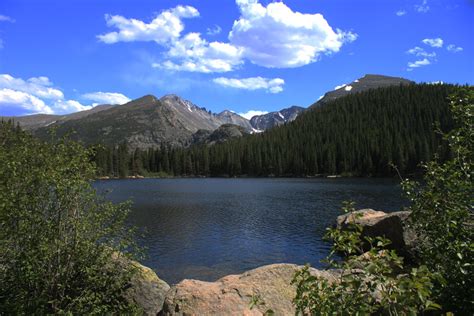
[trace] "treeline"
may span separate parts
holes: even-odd
[[[250,135],[213,146],[196,146],[189,148],[173,148],[164,145],[154,149],[129,151],[125,143],[113,148],[107,147],[98,148],[95,159],[101,176],[124,177],[130,175],[147,175],[151,173],[159,173],[176,176],[311,176],[321,174],[346,174],[360,176],[386,176],[394,174],[391,164],[396,165],[399,171],[406,174],[416,172],[421,162],[430,161],[436,152],[442,157],[448,155],[447,150],[443,150],[442,139],[435,131],[436,126],[445,131],[451,130],[453,124],[447,97],[458,87],[451,85],[440,85],[421,84],[417,85],[405,85],[376,89],[343,97],[323,106],[306,111],[293,122],[267,131],[263,133]]]

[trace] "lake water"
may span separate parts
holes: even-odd
[[[163,279],[172,284],[186,278],[213,281],[225,275],[239,273],[263,265],[280,262],[302,264],[309,263],[317,268],[322,266],[320,262],[328,253],[329,245],[322,240],[326,227],[332,225],[339,214],[342,201],[354,200],[357,208],[372,208],[385,211],[398,211],[404,203],[398,182],[388,179],[284,179],[278,178],[266,179],[156,179],[96,181],[95,185],[100,192],[110,191],[106,197],[115,202],[133,200],[133,209],[130,219],[131,223],[147,230],[147,234],[140,242],[149,249],[143,264],[150,267]]]

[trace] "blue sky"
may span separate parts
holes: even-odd
[[[159,96],[173,92],[216,113],[228,108],[239,113],[276,110],[293,105],[309,106],[328,90],[370,73],[404,77],[419,82],[474,83],[474,1],[460,0],[399,0],[320,0],[316,1],[288,0],[283,1],[247,0],[136,0],[132,1],[118,0],[1,0],[0,5],[0,115],[19,115],[37,113],[66,113],[86,109],[100,103],[121,103],[148,94]]]

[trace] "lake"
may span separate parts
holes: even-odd
[[[227,274],[235,274],[267,264],[283,262],[301,264],[309,263],[316,267],[322,267],[321,261],[328,253],[330,245],[322,240],[326,227],[332,225],[339,214],[342,202],[346,200],[356,201],[356,208],[372,208],[385,211],[398,211],[405,202],[401,196],[401,190],[397,181],[390,179],[291,179],[273,178],[251,179],[219,179],[215,178],[195,179],[171,179],[108,180],[94,182],[99,192],[109,192],[106,197],[115,202],[133,200],[133,206],[129,222],[148,231],[140,243],[147,247],[147,257],[142,263],[151,268],[163,279],[172,285],[185,278],[213,281]]]

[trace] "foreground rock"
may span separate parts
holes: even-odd
[[[131,281],[126,293],[126,298],[131,302],[135,304],[143,310],[144,315],[157,315],[162,309],[165,296],[170,287],[166,282],[160,279],[152,269],[146,267],[135,261],[128,261],[128,264],[132,264],[138,270],[137,273]]]
[[[230,275],[222,278],[215,282],[207,282],[195,280],[184,280],[171,288],[166,297],[161,315],[263,315],[269,308],[277,315],[295,315],[295,310],[292,301],[296,294],[295,287],[290,284],[295,272],[302,267],[292,264],[273,264],[248,271],[239,275]],[[311,273],[316,276],[320,276],[332,281],[337,277],[329,271],[320,271],[311,267]],[[250,310],[250,303],[254,297],[258,297],[261,303]]]
[[[416,244],[416,233],[409,227],[407,222],[410,212],[404,211],[389,213],[378,211],[371,209],[363,209],[354,212],[338,216],[337,221],[337,228],[342,229],[346,228],[351,223],[355,223],[361,225],[363,229],[362,235],[372,237],[383,236],[391,241],[390,248],[397,250],[398,253],[410,259],[412,259],[414,255],[414,251]]]

